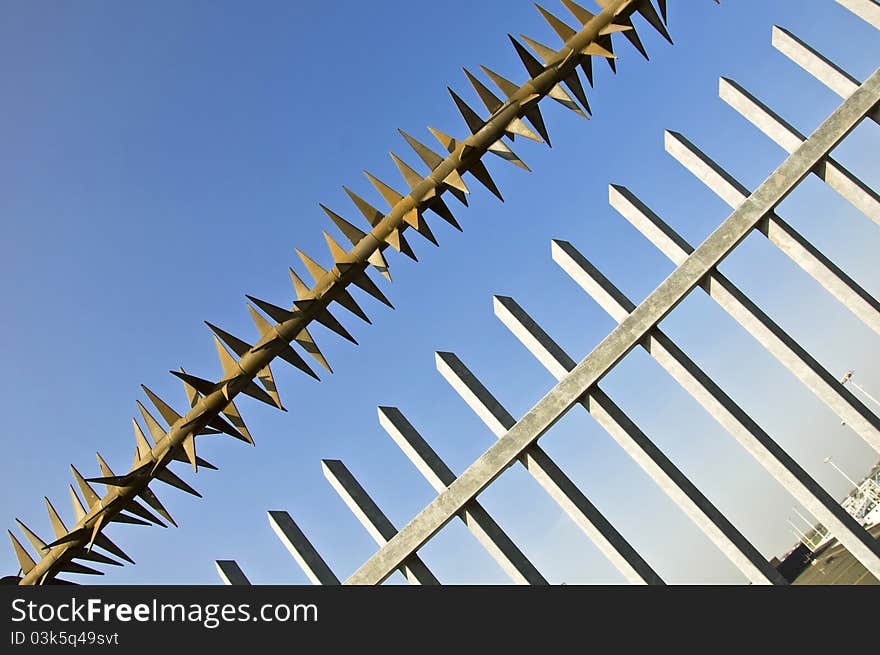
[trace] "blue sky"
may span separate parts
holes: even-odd
[[[206,319],[245,339],[255,336],[243,302],[245,292],[282,305],[293,299],[286,267],[298,266],[294,246],[329,264],[320,230],[330,228],[317,203],[360,223],[342,185],[383,206],[361,172],[364,168],[401,190],[404,186],[387,154],[390,149],[418,168],[397,127],[433,146],[426,124],[461,137],[466,131],[444,87],[449,84],[476,108],[480,106],[459,68],[485,65],[519,82],[525,78],[505,35],[522,33],[551,44],[556,39],[528,1],[405,3],[204,2],[105,3],[0,2],[0,228],[0,287],[7,306],[0,327],[6,370],[0,385],[3,416],[2,515],[9,528],[17,516],[48,541],[50,533],[41,498],[48,495],[70,523],[68,463],[94,476],[96,449],[119,471],[131,464],[132,426],[142,382],[180,408],[184,390],[166,371],[181,366],[206,378],[220,374]],[[258,584],[307,582],[267,525],[266,509],[287,509],[341,577],[347,577],[376,547],[321,475],[320,458],[341,458],[399,528],[434,497],[432,490],[377,424],[376,405],[397,405],[456,473],[464,469],[495,440],[434,369],[434,350],[455,351],[516,417],[553,386],[553,380],[492,314],[492,294],[512,295],[578,360],[613,328],[612,320],[550,260],[550,238],[568,239],[637,303],[672,270],[671,264],[607,205],[607,183],[625,184],[695,245],[728,215],[729,209],[663,151],[663,129],[679,130],[751,188],[781,163],[785,153],[717,98],[718,75],[732,77],[803,132],[810,133],[840,100],[770,46],[770,25],[784,26],[862,80],[880,60],[878,33],[831,0],[744,0],[717,5],[708,1],[670,2],[671,48],[642,21],[636,24],[653,60],[646,62],[621,39],[617,77],[598,61],[591,122],[544,102],[553,149],[519,140],[512,145],[534,173],[486,160],[507,201],[502,205],[474,181],[470,208],[455,208],[465,233],[432,219],[440,250],[413,236],[419,264],[389,253],[395,283],[379,282],[397,308],[394,312],[359,294],[374,326],[336,312],[362,345],[351,346],[320,327],[313,332],[337,373],[318,383],[279,363],[274,369],[287,415],[245,398],[238,402],[258,447],[223,438],[200,438],[200,452],[221,471],[180,472],[206,496],[201,501],[153,483],[181,528],[113,527],[109,534],[139,562],[99,579],[108,583],[216,583],[213,559],[233,557]],[[847,484],[821,460],[830,454],[854,476],[864,474],[878,457],[700,291],[663,322],[663,328],[831,492],[842,497]],[[632,352],[602,386],[769,558],[794,544],[786,521],[794,502],[643,352]],[[739,582],[741,577],[583,411],[576,408],[540,442],[668,582]],[[752,235],[721,268],[835,375],[854,367],[863,386],[880,392],[877,338],[759,235]],[[510,469],[480,499],[552,582],[617,582],[622,580],[523,470]],[[877,227],[813,178],[782,204],[778,212],[876,296],[879,288]],[[504,575],[459,523],[446,527],[422,552],[442,582],[506,582]],[[880,131],[865,124],[834,155],[877,189]],[[0,549],[4,575],[18,569],[10,547]],[[569,20],[563,7],[550,2],[549,10]]]

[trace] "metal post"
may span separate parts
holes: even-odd
[[[352,512],[380,546],[384,545],[397,534],[397,530],[343,463],[338,460],[322,460],[322,468],[325,476]],[[411,584],[428,585],[436,585],[440,583],[420,558],[413,552],[402,564],[401,571]]]
[[[547,581],[478,501],[474,500],[466,506],[459,517],[480,543],[513,581],[519,584],[546,585]],[[406,418],[399,409],[391,407],[378,407],[379,423],[437,492],[444,490],[455,480],[455,475]]]
[[[523,452],[519,461],[586,535],[591,539],[600,551],[631,584],[663,584],[662,579],[564,473],[537,443]],[[516,422],[501,404],[463,363],[454,353],[437,352],[436,357],[437,369],[459,395],[497,437],[501,438]]]
[[[880,453],[880,419],[849,391],[829,372],[729,280],[716,269],[701,281],[700,287],[807,387],[810,391],[856,431],[871,446]],[[609,202],[664,254],[676,264],[683,262],[694,249],[665,222],[625,188],[612,185],[609,189]]]
[[[318,585],[339,585],[340,581],[292,518],[287,511],[269,511],[267,514],[270,525],[278,538],[286,548],[312,583]]]
[[[880,303],[819,251],[772,210],[762,217],[755,227],[794,262],[810,275],[869,327],[880,335]],[[681,134],[667,131],[665,135],[665,150],[729,205],[735,209],[749,197],[749,191],[703,152]],[[641,222],[638,229],[644,228],[645,224]]]
[[[826,525],[866,568],[880,572],[880,548],[873,538],[829,495],[740,407],[704,372],[657,327],[649,330],[640,343],[654,359],[720,423],[765,469],[805,507]],[[622,325],[636,308],[629,299],[594,267],[571,244],[553,241],[553,259],[607,312]]]
[[[785,580],[767,560],[691,482],[598,386],[594,385],[585,395],[580,403],[659,487],[753,584],[788,584]],[[534,320],[513,298],[494,296],[495,315],[557,379],[561,379],[577,364]]]
[[[218,574],[225,585],[234,586],[249,586],[251,583],[245,575],[239,565],[233,560],[215,560],[215,566]]]

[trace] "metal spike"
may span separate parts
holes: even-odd
[[[392,207],[405,198],[404,196],[365,170],[363,170],[365,175],[387,203]]]
[[[370,255],[367,260],[371,265],[375,268],[390,282],[392,281],[388,265],[380,249],[376,248]]]
[[[531,79],[537,77],[543,73],[546,68],[526,50],[512,35],[508,34],[508,36]]]
[[[640,3],[636,10],[665,40],[672,44],[673,42],[665,26],[666,19],[665,2],[660,1],[661,12],[663,17],[659,16],[650,1]]]
[[[409,257],[414,261],[418,261],[418,260],[411,246],[405,238],[400,228],[394,230],[385,238],[385,242],[397,251]]]
[[[249,304],[247,304],[248,309],[252,319],[261,335],[265,338],[275,335],[272,339],[265,342],[264,346],[271,344],[276,348],[282,341],[275,331],[273,326]],[[289,344],[283,343],[279,352],[278,356],[305,373],[319,381],[319,378],[303,359]]]
[[[192,467],[194,472],[198,471],[195,442],[195,438],[193,434],[188,434],[181,443],[181,446],[188,460]]]
[[[135,401],[147,426],[149,432],[154,442],[157,444],[164,439],[166,435],[165,431],[158,422],[139,401]]]
[[[357,342],[335,317],[326,309],[315,314],[315,320],[347,340],[358,346]],[[302,310],[306,310],[309,306],[318,301],[314,300],[298,300],[293,304]]]
[[[442,198],[438,196],[433,199],[428,203],[426,208],[434,212],[442,218],[456,229],[462,232],[462,228],[451,211]]]
[[[89,550],[83,549],[73,555],[74,558],[87,560],[102,564],[106,564],[116,566],[123,566],[123,563],[116,560],[94,550]]]
[[[179,414],[171,407],[143,384],[141,386],[145,393],[162,417],[166,424],[170,426],[180,419],[181,415]]]
[[[324,237],[333,260],[335,264],[343,264],[350,263],[352,259],[348,252],[328,233],[325,231],[321,231]]]
[[[170,371],[170,373],[183,381],[185,385],[199,393],[205,395],[211,394],[217,387],[217,383],[194,376],[187,373],[182,369],[179,371]]]
[[[136,450],[139,458],[145,457],[152,450],[152,446],[148,441],[136,420],[132,417],[132,422],[136,439]]]
[[[548,133],[537,103],[535,103],[530,107],[524,110],[525,119],[526,118],[549,146],[551,145]],[[518,86],[505,78],[486,67],[481,65],[481,68],[508,98],[512,97],[518,90]]]
[[[217,416],[211,424],[227,434],[252,445],[256,445],[246,425],[240,412],[234,402],[230,401],[222,411],[223,415],[227,417],[228,423]]]
[[[296,252],[313,278],[316,282],[329,272],[312,259],[305,254],[300,249],[295,249]]]
[[[27,551],[9,529],[8,534],[12,543],[21,571],[26,574],[33,569],[36,564]]]
[[[394,309],[394,307],[372,280],[365,271],[351,279],[353,283],[365,292],[389,307],[389,308]]]
[[[340,230],[346,238],[350,241],[352,245],[357,245],[358,242],[366,236],[366,233],[347,221],[324,205],[319,203],[320,207]]]
[[[44,497],[45,504],[48,512],[51,525],[56,538],[59,538],[68,533],[67,529],[48,497]]]
[[[606,46],[609,44],[602,44],[598,41],[593,41],[580,52],[584,55],[602,57],[609,59],[615,59],[616,56],[611,49]]]
[[[504,199],[494,181],[482,161],[477,160],[469,165],[468,172],[472,174],[473,176],[501,201],[504,202]]]
[[[416,153],[429,168],[433,171],[444,159],[432,151],[426,146],[415,139],[403,131],[399,129],[400,134],[404,137]],[[442,182],[452,189],[465,194],[470,192],[457,171],[454,171]],[[440,133],[431,128],[427,128],[438,138]]]
[[[81,521],[87,514],[86,510],[76,493],[72,485],[69,485],[69,490],[73,509],[75,516],[77,522]]]
[[[133,516],[131,516],[122,512],[117,512],[113,517],[108,520],[111,522],[121,523],[125,524],[149,526],[149,523]]]
[[[463,68],[464,73],[489,112],[493,114],[503,105],[502,101],[465,68]],[[506,129],[507,134],[512,138],[517,135],[539,142],[543,142],[541,138],[526,126],[522,120],[518,118],[514,118],[508,125]]]
[[[146,503],[170,523],[176,527],[178,527],[178,525],[170,514],[154,493],[146,485],[138,494]]]
[[[265,313],[278,323],[284,323],[294,318],[295,314],[292,311],[281,308],[272,304],[249,295],[246,295],[247,298],[261,309]]]
[[[167,468],[161,468],[156,471],[155,477],[159,480],[197,497],[202,498],[201,494],[194,489],[182,479]]]
[[[125,503],[125,509],[133,514],[142,518],[156,525],[163,527],[167,527],[167,525],[163,522],[139,502],[133,498]]]
[[[328,362],[320,350],[309,331],[305,328],[303,328],[296,337],[295,340],[305,351],[319,362],[328,372],[332,373],[333,371]]]
[[[472,134],[476,134],[485,125],[485,121],[462,99],[448,86],[447,90],[452,97],[455,104],[465,121],[465,122]]]
[[[240,357],[244,356],[248,352],[252,349],[251,345],[227,332],[207,321],[204,321],[211,331],[225,344]],[[166,422],[173,423],[166,418]],[[162,409],[157,407],[161,413]]]
[[[566,42],[576,34],[576,31],[569,26],[563,21],[542,7],[541,5],[534,3],[536,7],[543,17],[563,42]]]
[[[375,226],[384,218],[384,214],[346,187],[344,185],[343,188],[358,209],[364,216],[370,224],[371,226]]]
[[[15,520],[20,529],[31,544],[39,554],[48,549],[45,542],[29,529],[20,519],[16,518]]]
[[[413,190],[424,181],[424,177],[409,166],[393,152],[389,152],[391,157],[404,179],[410,189]],[[427,200],[424,197],[420,200]]]
[[[279,409],[286,412],[286,408],[282,405],[275,381],[269,363],[265,367],[258,372],[256,377],[265,389],[271,399],[273,404]]]
[[[64,572],[93,575],[104,575],[103,572],[72,561],[71,562],[67,562],[62,565],[60,570]]]
[[[77,485],[83,494],[83,495],[90,510],[92,508],[96,505],[100,504],[101,498],[91,487],[86,481],[72,463],[70,467]]]
[[[217,353],[220,360],[223,371],[224,379],[236,378],[242,375],[242,371],[236,359],[235,360],[219,339],[215,335],[214,340]]]
[[[417,232],[423,236],[436,246],[439,245],[428,224],[422,215],[418,208],[413,208],[404,215],[403,220],[406,224],[414,228]]]

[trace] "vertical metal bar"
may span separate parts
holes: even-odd
[[[806,138],[767,107],[735,82],[726,78],[720,78],[719,87],[719,95],[729,105],[790,154],[796,151]],[[880,223],[880,197],[870,188],[828,154],[811,171],[845,199],[876,223]]]
[[[251,586],[250,582],[243,572],[239,565],[233,560],[215,560],[215,566],[218,574],[225,585],[234,586]]]
[[[880,303],[869,293],[833,263],[774,212],[768,212],[755,227],[794,262],[810,275],[850,311],[878,334],[880,334]],[[749,191],[703,152],[681,134],[667,131],[665,135],[665,148],[676,160],[733,208],[740,206],[749,196]]]
[[[537,443],[523,452],[518,460],[576,524],[594,543],[600,551],[624,576],[631,584],[663,584],[662,579],[564,473]],[[436,357],[437,369],[459,395],[476,413],[497,437],[501,438],[516,422],[501,404],[463,363],[454,353],[437,352]]]
[[[547,585],[547,581],[476,499],[464,507],[459,517],[479,542],[513,581],[518,584]],[[379,423],[437,492],[444,491],[455,479],[455,475],[406,418],[399,409],[391,407],[378,407]]]
[[[818,398],[848,424],[874,449],[880,452],[880,419],[823,367],[792,338],[719,271],[715,269],[699,284],[717,303],[791,372]],[[609,189],[609,203],[674,263],[681,263],[693,252],[693,248],[655,213],[625,188],[611,185]]]
[[[640,343],[657,362],[687,391],[799,502],[831,530],[846,547],[868,570],[880,572],[880,545],[817,483],[740,407],[704,372],[658,328],[649,329]],[[618,322],[625,321],[635,308],[631,301],[593,266],[571,244],[553,241],[553,259]]]
[[[580,403],[642,469],[706,536],[753,584],[787,584],[787,582],[767,560],[693,484],[598,386],[589,389]],[[494,301],[495,314],[533,355],[559,380],[575,367],[574,361],[534,320],[513,298],[495,296]]]
[[[880,30],[880,4],[872,0],[837,0],[837,2],[876,28]]]
[[[288,512],[275,510],[267,513],[270,525],[279,539],[312,583],[318,585],[339,585],[340,581],[292,518]]]
[[[384,545],[397,534],[397,530],[391,522],[362,487],[343,463],[338,460],[322,460],[322,468],[326,478],[352,512],[380,546]],[[414,551],[402,562],[401,571],[411,584],[436,585],[441,584]]]

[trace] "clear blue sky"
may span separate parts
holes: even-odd
[[[433,144],[426,124],[462,137],[466,131],[444,88],[450,85],[479,107],[459,67],[484,64],[520,82],[524,77],[505,35],[522,33],[555,45],[549,28],[527,1],[391,2],[0,2],[0,288],[6,307],[0,329],[5,368],[0,385],[3,420],[2,517],[9,528],[18,516],[48,541],[51,533],[41,500],[47,494],[70,523],[68,463],[94,476],[96,449],[119,471],[129,466],[134,443],[130,423],[143,382],[180,409],[184,390],[166,371],[179,366],[208,378],[220,372],[205,319],[247,339],[255,335],[243,303],[245,292],[283,305],[293,299],[286,267],[296,265],[295,246],[328,264],[321,231],[329,228],[318,201],[359,223],[342,184],[383,206],[360,171],[364,168],[401,189],[388,149],[419,165],[395,128]],[[201,501],[153,483],[181,528],[114,527],[108,533],[139,562],[94,581],[113,583],[215,583],[214,558],[236,558],[255,583],[302,583],[307,581],[270,530],[265,510],[288,509],[340,577],[348,576],[376,547],[322,477],[320,458],[342,458],[399,528],[434,497],[431,489],[377,424],[376,405],[397,405],[457,473],[495,440],[434,369],[434,350],[455,351],[514,414],[521,415],[554,381],[492,315],[492,293],[513,296],[578,360],[611,330],[612,322],[550,259],[550,238],[569,239],[637,303],[671,271],[671,264],[607,205],[607,183],[626,184],[694,244],[700,242],[730,211],[663,151],[663,129],[679,130],[752,188],[782,161],[784,153],[717,98],[718,75],[731,76],[807,134],[837,105],[838,98],[770,47],[771,24],[785,26],[862,80],[880,61],[879,34],[831,0],[671,1],[672,48],[639,21],[652,61],[647,63],[621,39],[618,76],[598,61],[590,123],[549,102],[543,105],[554,148],[517,140],[513,147],[535,172],[487,160],[507,201],[503,205],[473,182],[470,208],[457,210],[464,235],[433,219],[440,250],[413,236],[420,264],[390,254],[395,284],[380,283],[398,310],[392,312],[358,293],[375,325],[336,312],[362,344],[356,348],[318,327],[313,332],[337,372],[318,384],[281,363],[274,368],[287,415],[244,398],[239,403],[258,447],[223,438],[200,438],[200,452],[222,470],[193,473],[179,469],[206,497]],[[794,503],[644,352],[633,352],[603,383],[606,390],[767,556],[779,555],[795,542],[785,521]],[[821,459],[831,454],[855,476],[866,472],[877,456],[703,294],[695,293],[663,327],[832,493],[841,497],[847,486]],[[575,410],[540,442],[669,582],[739,582],[739,575],[583,411]],[[753,235],[722,268],[836,375],[854,367],[863,385],[880,392],[877,339],[759,235]],[[523,471],[511,468],[481,499],[550,581],[617,582],[621,579]],[[880,288],[877,227],[813,179],[786,201],[779,212],[876,295]],[[460,524],[450,524],[422,553],[443,582],[505,582],[504,576]],[[880,131],[867,124],[836,154],[877,189]],[[0,548],[2,574],[18,569],[10,547]]]

